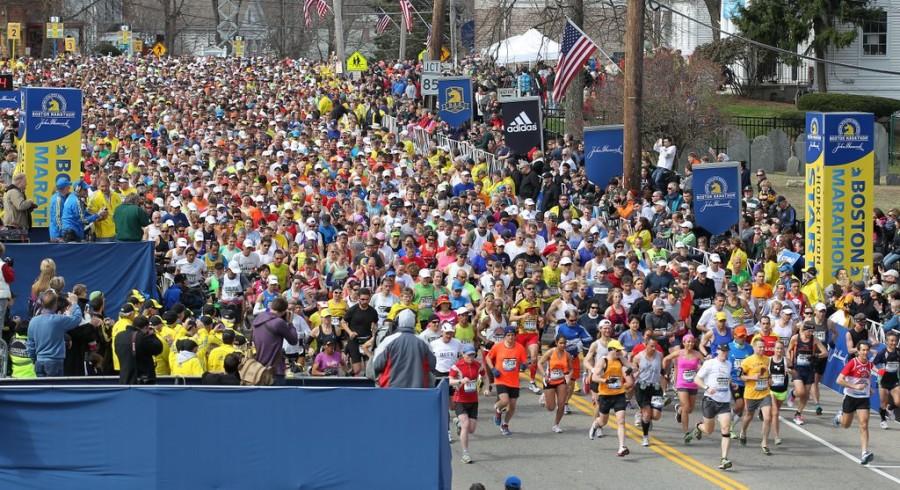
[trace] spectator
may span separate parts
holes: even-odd
[[[285,384],[285,368],[282,345],[285,341],[292,346],[298,343],[297,331],[287,323],[286,319],[288,312],[288,303],[283,297],[279,296],[270,302],[267,310],[257,315],[252,324],[252,340],[257,349],[256,360],[266,366],[273,367],[273,379],[276,386]]]
[[[154,363],[154,357],[162,353],[163,345],[153,331],[147,318],[143,316],[136,316],[126,329],[114,337],[114,343],[120,364],[119,377],[119,384],[130,385],[149,385],[156,384],[156,375]]]
[[[64,174],[57,177],[55,184],[57,190],[51,197],[48,208],[49,238],[51,242],[58,242],[63,240],[63,224],[62,220],[65,203],[71,192],[71,182],[68,175]]]
[[[109,178],[104,176],[94,180],[98,189],[91,194],[87,200],[87,212],[91,214],[98,214],[105,209],[107,212],[105,216],[96,220],[94,226],[94,232],[96,241],[112,241],[117,235],[117,225],[114,221],[114,217],[117,209],[122,203],[122,196],[116,192],[111,192]]]
[[[217,373],[207,372],[203,374],[201,381],[203,385],[240,385],[241,381],[239,371],[242,358],[241,354],[237,352],[233,352],[225,356],[222,363],[224,371],[223,373]]]
[[[3,224],[8,227],[26,230],[30,229],[31,225],[31,212],[38,207],[31,199],[28,199],[25,193],[26,187],[26,176],[22,173],[16,173],[12,179],[12,184],[7,187],[3,199]]]
[[[63,206],[61,220],[61,238],[67,242],[79,242],[85,239],[85,227],[101,219],[105,219],[108,215],[108,209],[102,209],[98,214],[89,214],[83,201],[87,197],[88,187],[84,181],[80,180],[74,184],[74,192],[68,194]]]
[[[138,195],[132,194],[125,197],[121,205],[116,206],[113,217],[115,233],[115,238],[120,241],[141,241],[143,237],[143,228],[150,224],[150,218],[146,211],[138,204]]]
[[[429,388],[433,386],[432,373],[436,364],[436,359],[428,344],[415,335],[416,314],[410,310],[404,310],[397,314],[397,332],[385,338],[383,342],[376,351],[372,363],[372,372],[378,386],[385,388]]]
[[[82,320],[81,310],[78,305],[78,299],[73,293],[69,293],[68,298],[69,305],[65,315],[57,313],[59,300],[55,291],[47,290],[41,294],[42,311],[39,315],[31,319],[28,329],[27,352],[29,357],[34,361],[36,376],[43,377],[64,376],[64,363],[66,350],[65,339],[66,332],[79,326]]]
[[[6,253],[5,245],[0,242],[0,322],[5,322],[7,312],[12,296],[11,285],[15,280],[15,274],[13,260],[5,255]]]

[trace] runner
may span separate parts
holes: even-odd
[[[660,420],[664,402],[663,392],[661,384],[662,374],[662,355],[657,349],[657,342],[653,336],[646,336],[644,349],[633,357],[632,363],[637,372],[635,381],[636,387],[636,400],[640,410],[640,424],[642,431],[642,444],[645,448],[650,445],[649,433],[653,422]]]
[[[718,468],[724,470],[731,469],[733,465],[728,456],[731,439],[730,435],[732,414],[731,410],[732,394],[731,384],[733,368],[730,358],[730,344],[725,343],[717,346],[717,356],[705,361],[698,372],[695,381],[699,388],[704,391],[704,396],[700,406],[703,416],[703,422],[696,425],[693,434],[695,439],[700,440],[702,436],[712,434],[715,428],[715,422],[719,423],[721,434],[721,459]]]
[[[814,317],[813,322],[815,326],[815,336],[818,341],[826,347],[826,350],[833,345],[837,335],[836,329],[832,322],[827,318],[827,306],[823,303],[816,303],[814,310]],[[810,398],[815,401],[816,407],[815,411],[816,415],[822,415],[823,411],[820,402],[820,392],[819,387],[827,365],[827,355],[823,358],[816,357],[814,383],[812,384]]]
[[[887,415],[888,410],[893,410],[895,421],[900,421],[900,380],[898,380],[898,371],[900,371],[900,351],[897,347],[899,332],[890,330],[886,337],[886,348],[875,356],[872,362],[879,369],[884,371],[880,376],[879,387],[880,406],[879,413],[881,419],[880,426],[883,430],[888,428]]]
[[[537,394],[541,392],[535,383],[535,376],[537,369],[537,362],[540,345],[539,332],[543,327],[542,303],[536,294],[534,281],[526,280],[523,284],[524,297],[510,310],[509,321],[520,325],[519,334],[516,341],[528,351],[528,365],[530,380],[528,387],[532,392]]]
[[[542,355],[538,365],[538,370],[544,381],[544,391],[541,397],[541,402],[548,411],[556,410],[554,424],[551,429],[555,433],[563,432],[559,425],[564,413],[564,409],[567,404],[569,383],[573,374],[573,366],[576,362],[566,350],[567,340],[563,334],[557,334],[555,341],[555,347]]]
[[[849,428],[855,416],[858,422],[860,433],[861,453],[860,464],[866,465],[874,459],[874,453],[869,450],[869,435],[868,426],[870,407],[871,377],[874,373],[874,364],[868,360],[870,346],[867,340],[861,340],[856,345],[856,354],[842,369],[837,379],[837,384],[843,386],[844,397],[841,410],[833,417],[833,426],[843,428]]]
[[[767,455],[771,455],[771,451],[768,446],[768,440],[771,423],[771,407],[772,403],[770,395],[769,357],[763,355],[764,343],[760,337],[752,341],[753,354],[742,361],[740,365],[741,379],[746,383],[744,388],[743,397],[745,401],[745,406],[741,421],[741,430],[738,438],[742,446],[747,446],[747,430],[758,409],[763,413],[763,424],[761,444],[762,452]]]
[[[453,396],[454,408],[458,421],[456,426],[463,453],[461,459],[463,463],[471,463],[472,459],[469,453],[469,436],[475,433],[478,415],[478,399],[477,384],[481,367],[479,362],[475,359],[477,355],[477,351],[473,345],[465,344],[463,348],[463,358],[457,361],[450,369],[450,386],[456,389]]]
[[[483,299],[483,308],[480,313],[479,330],[478,332],[482,340],[483,351],[482,356],[484,357],[496,343],[502,342],[505,335],[505,331],[507,324],[505,317],[501,309],[502,301],[495,298],[494,293],[487,293]],[[491,369],[485,369],[487,380],[483,387],[483,393],[486,397],[491,393],[494,383],[493,375]]]
[[[606,356],[608,350],[607,346],[609,342],[613,340],[611,336],[613,332],[612,323],[607,319],[602,319],[599,324],[600,336],[590,346],[587,353],[584,356],[583,362],[584,372],[585,373],[583,383],[589,386],[591,382],[589,378],[594,366]],[[591,390],[592,403],[597,404],[596,390]]]
[[[793,417],[793,422],[800,426],[805,424],[803,412],[808,402],[810,394],[810,387],[815,384],[816,366],[820,363],[824,364],[828,356],[827,350],[820,340],[814,336],[816,327],[813,323],[807,322],[801,328],[800,332],[792,337],[788,350],[789,366],[792,370],[793,390],[791,390],[790,399],[795,405],[795,413]]]
[[[699,351],[707,358],[711,358],[717,355],[718,345],[727,344],[733,341],[733,334],[727,323],[728,317],[726,312],[722,311],[715,314],[716,326],[703,334],[699,344]]]
[[[689,444],[693,437],[690,428],[690,415],[693,411],[698,390],[694,380],[703,358],[702,354],[694,349],[696,338],[688,332],[682,339],[683,348],[666,356],[663,360],[663,371],[668,371],[673,361],[675,362],[675,385],[679,401],[675,406],[675,421],[681,424],[684,435],[683,439],[685,444]]]
[[[770,359],[769,366],[769,370],[771,377],[771,384],[770,389],[772,400],[771,415],[772,427],[774,434],[774,441],[776,446],[781,445],[782,441],[780,434],[780,409],[788,395],[788,390],[789,386],[787,362],[785,358],[785,346],[780,340],[775,346],[774,354]]]
[[[515,413],[520,391],[519,374],[520,366],[525,365],[528,359],[527,353],[522,345],[517,342],[516,337],[517,333],[515,327],[505,327],[503,341],[495,344],[484,358],[487,368],[493,373],[498,399],[494,406],[494,423],[500,427],[502,435],[510,436],[509,423]]]
[[[633,384],[630,367],[626,366],[623,361],[622,345],[616,340],[610,340],[607,345],[607,355],[598,361],[591,372],[592,389],[598,394],[598,400],[596,416],[589,430],[589,439],[593,440],[596,437],[602,437],[602,428],[607,424],[610,411],[614,412],[616,420],[619,448],[616,454],[621,458],[631,453],[625,445],[625,413],[627,402],[625,395],[626,390]]]
[[[576,386],[576,382],[581,376],[581,366],[582,362],[581,353],[588,349],[591,342],[591,338],[587,331],[578,323],[578,311],[570,310],[566,312],[566,318],[565,323],[560,324],[557,328],[557,334],[566,338],[566,350],[573,362],[572,371],[569,377],[569,382],[567,396],[564,411],[567,415],[571,413],[569,402],[575,391]]]

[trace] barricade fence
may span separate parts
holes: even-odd
[[[447,135],[442,133],[429,134],[424,128],[414,126],[410,135],[407,131],[407,135],[412,141],[416,152],[422,155],[428,155],[433,148],[440,148],[473,160],[477,162],[483,160],[487,163],[492,173],[501,169],[502,163],[500,159],[492,153],[475,147],[471,142],[452,139]],[[402,129],[394,116],[383,116],[383,127],[388,131],[396,135],[400,140]]]

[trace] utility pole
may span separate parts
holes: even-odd
[[[345,59],[344,44],[343,18],[342,17],[342,0],[333,0],[333,4],[335,28],[335,43],[338,60],[342,63]]]
[[[454,2],[454,0],[449,0],[449,11],[450,33],[450,41],[451,45],[450,50],[454,68],[457,67],[458,60],[457,57],[457,25],[456,12]]]
[[[406,50],[407,38],[408,34],[405,26],[405,22],[401,18],[401,22],[399,23],[400,39],[400,44],[398,60],[402,61],[406,59]]]
[[[645,11],[644,0],[628,0],[626,16],[625,51],[625,77],[623,166],[624,170],[624,188],[629,189],[640,189],[641,131],[642,75],[644,35],[643,28],[643,22]]]
[[[432,60],[441,60],[442,44],[442,36],[444,25],[444,20],[445,0],[434,0],[433,4],[431,41],[429,47],[429,58]]]
[[[286,7],[286,0],[281,0],[280,5],[280,15],[281,19],[280,34],[280,55],[283,59],[288,56],[286,49],[287,44],[286,43],[287,34],[286,23],[286,15],[285,11]]]
[[[583,70],[579,70],[570,83],[565,96],[565,132],[574,138],[579,140],[583,139],[584,121],[583,111],[584,97],[584,83]],[[583,0],[571,0],[568,14],[569,18],[581,29],[584,30],[584,4]]]

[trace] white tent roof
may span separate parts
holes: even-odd
[[[539,60],[557,60],[559,56],[559,44],[545,36],[535,29],[531,29],[523,34],[512,37],[494,44],[482,51],[483,55],[491,57],[499,64],[505,64],[535,62]]]

